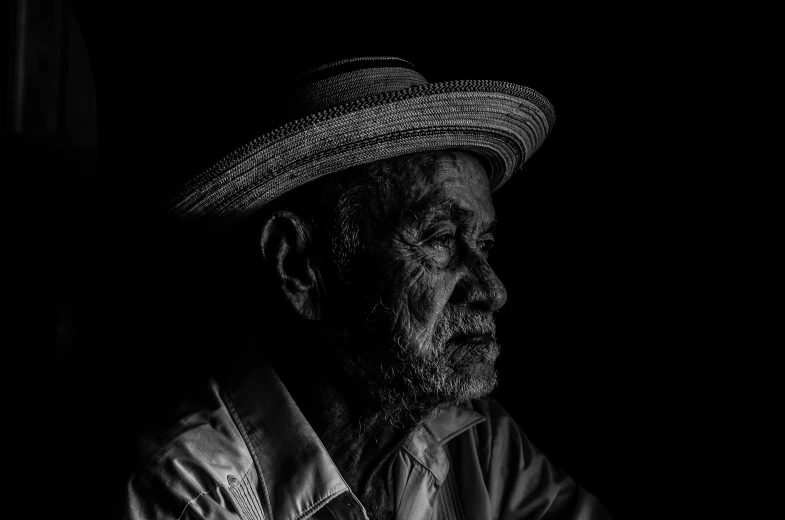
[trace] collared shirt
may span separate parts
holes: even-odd
[[[272,368],[257,356],[249,355],[222,386],[212,379],[203,395],[183,408],[176,425],[158,438],[148,438],[143,456],[147,462],[129,479],[125,518],[136,519],[346,520],[367,520],[366,509],[352,492],[319,439]],[[593,519],[610,518],[597,500],[547,461],[499,404],[489,397],[447,409],[404,442],[393,460],[393,495],[396,520],[470,520],[562,518]]]

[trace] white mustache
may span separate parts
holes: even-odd
[[[483,335],[491,336],[495,341],[496,326],[494,317],[492,313],[480,311],[463,307],[458,307],[448,306],[443,315],[437,323],[434,333],[433,340],[433,344],[437,349],[442,348],[451,340],[460,340],[462,336]]]

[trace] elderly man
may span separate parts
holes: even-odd
[[[608,515],[595,499],[549,463],[497,402],[487,396],[498,382],[494,364],[499,353],[493,313],[504,305],[507,291],[488,263],[496,222],[491,193],[509,179],[542,143],[554,122],[553,109],[543,96],[525,87],[494,81],[463,81],[429,84],[405,61],[394,58],[357,58],[324,65],[304,74],[291,96],[292,122],[258,138],[182,187],[171,202],[170,215],[184,221],[245,222],[259,255],[254,262],[268,290],[249,284],[247,291],[258,291],[258,299],[273,299],[281,308],[279,326],[286,327],[286,342],[272,341],[260,329],[231,369],[182,408],[176,424],[145,447],[145,462],[128,483],[127,518],[355,519],[447,519],[604,518]]]

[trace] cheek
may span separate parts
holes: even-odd
[[[436,323],[450,297],[452,288],[451,277],[445,270],[428,267],[426,263],[410,258],[400,258],[388,264],[386,280],[389,284],[388,301],[395,315],[395,322],[392,327],[394,333],[403,333],[411,339],[420,339],[433,333]]]

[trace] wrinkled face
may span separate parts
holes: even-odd
[[[428,168],[413,168],[402,173],[391,200],[384,203],[396,216],[385,237],[368,237],[375,264],[373,279],[368,280],[369,295],[365,321],[373,334],[364,336],[351,367],[369,382],[392,415],[418,410],[426,413],[441,404],[464,401],[487,394],[496,386],[495,360],[498,355],[493,315],[506,301],[506,290],[487,262],[494,240],[495,212],[492,204],[489,181],[482,165],[474,156],[457,151],[440,153]]]

